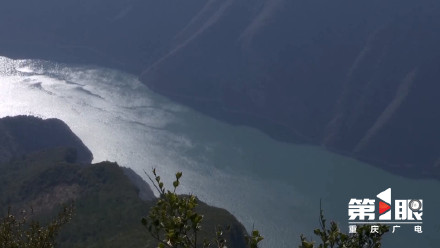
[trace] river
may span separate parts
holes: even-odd
[[[344,231],[348,231],[348,203],[351,198],[375,198],[376,194],[390,187],[394,197],[402,199],[424,199],[423,234],[415,233],[412,226],[407,225],[385,236],[384,247],[437,247],[440,242],[440,182],[432,180],[413,180],[391,174],[371,165],[327,151],[322,147],[290,144],[276,141],[254,128],[226,124],[199,113],[152,92],[132,75],[118,71],[94,66],[68,65],[36,60],[14,60],[0,56],[0,116],[31,115],[46,118],[58,118],[67,123],[93,153],[95,162],[106,160],[118,162],[122,166],[129,167],[145,178],[144,170],[150,172],[154,166],[169,186],[175,172],[183,171],[181,193],[192,193],[209,204],[227,209],[250,230],[254,227],[260,230],[264,237],[263,247],[298,247],[300,233],[312,237],[312,230],[318,227],[319,203],[321,199],[327,219],[335,219]]]

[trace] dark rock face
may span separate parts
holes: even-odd
[[[435,0],[352,1],[348,0],[327,1],[273,0],[211,0],[165,1],[139,0],[47,1],[43,4],[28,0],[0,2],[0,32],[10,34],[0,38],[0,54],[13,57],[42,58],[67,62],[92,63],[119,68],[139,74],[142,81],[152,89],[171,98],[217,118],[238,124],[252,125],[280,140],[324,145],[329,149],[371,162],[385,169],[405,176],[440,178],[440,112],[436,108],[439,102],[440,33],[436,31],[440,25],[440,2]]]
[[[94,157],[90,151],[82,142],[70,129],[65,123],[57,119],[50,119],[44,120],[36,117],[26,116],[18,116],[16,117],[7,117],[0,119],[0,161],[6,161],[12,158],[17,157],[42,150],[63,147],[72,148],[66,155],[66,160],[71,163],[75,162],[85,164],[90,164]]]
[[[156,199],[156,198],[153,192],[148,184],[135,172],[130,168],[124,167],[122,167],[122,170],[125,175],[129,178],[132,183],[137,189],[139,193],[138,194],[140,199],[146,201],[150,201]]]

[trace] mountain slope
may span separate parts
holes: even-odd
[[[50,119],[44,120],[39,118],[28,116],[18,116],[14,117],[6,117],[0,119],[0,161],[7,161],[13,158],[16,158],[26,154],[46,149],[58,147],[67,147],[72,149],[68,156],[69,161],[87,164],[92,162],[93,156],[89,149],[82,142],[70,129],[65,123],[57,119]]]
[[[34,217],[43,221],[57,212],[60,205],[74,201],[75,211],[72,221],[62,228],[58,240],[58,247],[153,247],[158,244],[146,231],[140,221],[142,217],[147,215],[149,209],[155,201],[143,201],[138,197],[139,189],[125,176],[121,167],[114,163],[107,162],[86,166],[69,163],[64,160],[67,150],[59,148],[26,155],[26,159],[19,159],[12,162],[0,164],[2,171],[0,178],[0,210],[3,216],[10,206],[14,213],[32,208]],[[244,237],[245,231],[242,225],[230,214],[226,210],[212,207],[201,202],[198,211],[206,216],[203,225],[202,238],[208,233],[212,237],[212,232],[217,224],[226,225],[231,224],[232,228],[231,233],[227,238],[231,241],[231,247],[244,247]]]
[[[149,209],[155,203],[156,199],[148,185],[131,169],[119,167],[116,163],[104,162],[93,164],[76,163],[74,149],[62,146],[70,143],[43,143],[48,139],[52,140],[73,138],[79,140],[62,121],[54,119],[44,120],[29,116],[0,118],[0,137],[15,137],[14,147],[24,147],[29,143],[33,144],[32,148],[7,161],[0,161],[0,215],[4,216],[10,207],[14,214],[32,209],[33,215],[29,217],[44,221],[51,216],[55,215],[62,204],[67,204],[74,200],[75,212],[72,221],[62,228],[58,240],[58,247],[155,247],[157,243],[141,224],[141,218],[148,215]],[[200,234],[200,241],[204,238],[213,237],[215,228],[219,225],[231,225],[231,232],[225,236],[229,241],[229,247],[246,247],[244,237],[246,231],[242,225],[235,217],[225,210],[207,205],[200,201],[196,211],[205,216]],[[11,142],[0,142],[0,151],[9,151]],[[17,134],[10,136],[10,129],[21,130],[21,136]],[[13,127],[7,125],[14,122]]]

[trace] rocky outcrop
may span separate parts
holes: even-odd
[[[48,119],[44,120],[40,118],[29,116],[18,116],[14,117],[7,117],[0,119],[0,161],[7,161],[13,158],[18,158],[24,155],[42,150],[63,147],[72,149],[68,155],[67,159],[71,162],[75,162],[84,164],[88,164],[92,162],[93,156],[89,149],[82,142],[70,129],[65,123],[57,119]]]

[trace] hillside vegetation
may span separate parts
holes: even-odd
[[[2,216],[6,215],[9,206],[16,214],[23,210],[32,207],[35,217],[44,222],[51,216],[56,215],[61,205],[74,201],[75,212],[71,221],[62,228],[57,240],[60,247],[155,247],[155,241],[141,224],[141,218],[147,215],[150,208],[156,201],[144,201],[139,198],[139,190],[125,175],[122,168],[114,163],[104,162],[87,166],[83,166],[67,162],[65,157],[69,155],[69,150],[60,148],[38,152],[10,162],[1,164],[0,168],[3,172],[0,176],[0,203]],[[231,247],[244,247],[244,227],[230,214],[224,210],[199,203],[197,211],[206,216],[204,222],[202,236],[213,233],[217,225],[231,225],[232,229],[227,239],[233,241]]]

